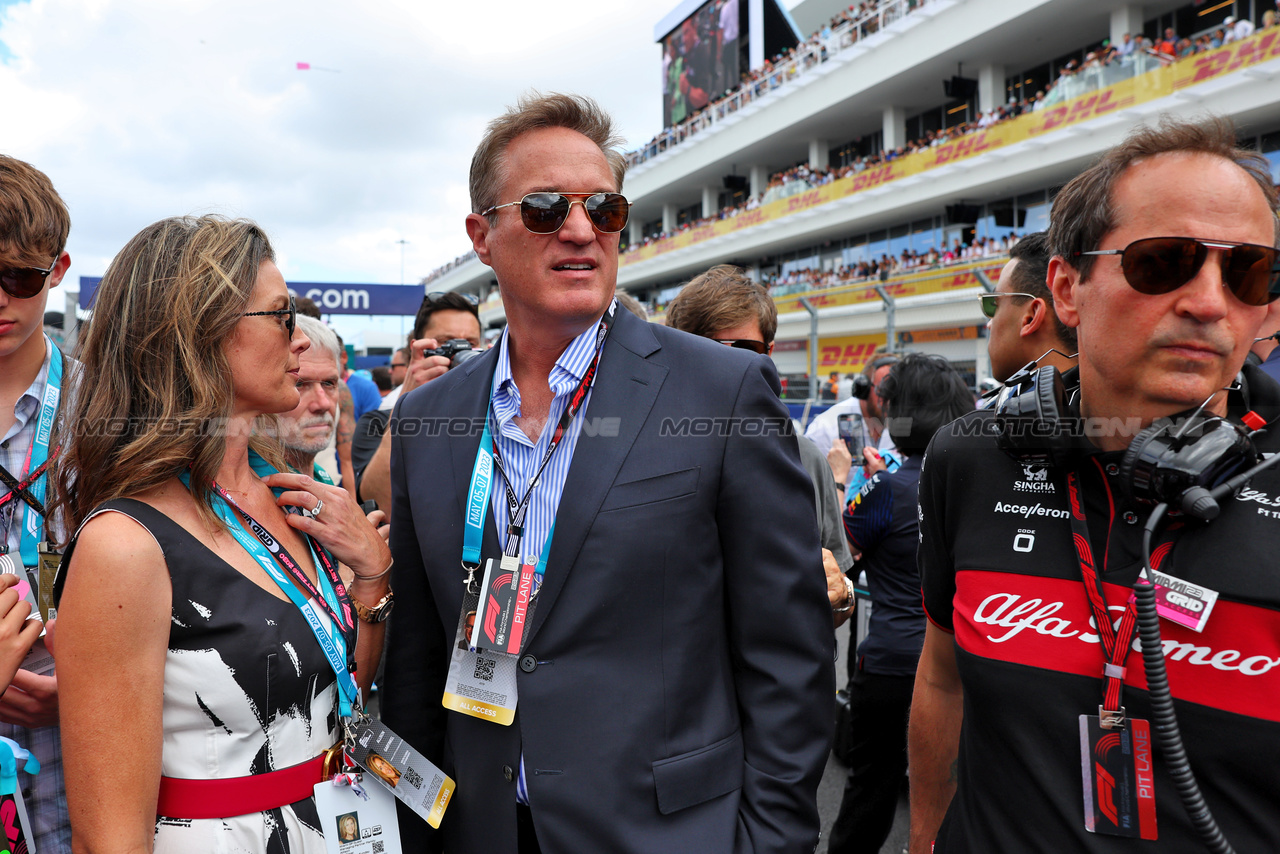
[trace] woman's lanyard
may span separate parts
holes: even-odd
[[[55,419],[59,406],[64,365],[62,351],[46,336],[46,345],[50,350],[50,363],[34,435],[28,449],[22,474],[12,483],[8,483],[9,477],[3,478],[11,489],[0,501],[0,520],[11,519],[16,506],[4,512],[6,506],[19,499],[25,504],[20,539],[20,554],[24,566],[33,567],[38,565],[38,551],[45,511],[44,502],[46,490],[50,442]],[[6,524],[2,533],[7,543],[8,528]],[[5,548],[5,542],[0,542],[0,552]]]
[[[333,562],[325,549],[308,536],[308,545],[317,570],[318,589],[283,545],[237,504],[222,486],[213,482],[214,495],[213,508],[240,545],[248,552],[303,614],[336,676],[339,690],[339,709],[341,717],[350,718],[353,708],[362,706],[359,688],[354,677],[355,622],[349,596]],[[250,450],[249,461],[255,473],[262,478],[277,471],[254,451]],[[232,513],[233,508],[247,524],[253,536],[246,531]],[[184,471],[180,476],[184,484],[190,489],[190,474]]]
[[[594,356],[561,416],[543,457],[522,498],[518,498],[502,465],[499,451],[493,441],[490,420],[487,415],[469,488],[465,524],[462,563],[469,573],[468,584],[474,579],[474,570],[479,567],[484,525],[495,468],[503,478],[509,514],[507,545],[504,554],[518,560],[524,533],[524,523],[533,490],[557,448],[561,443],[571,422],[581,408],[594,380],[603,346],[613,321],[613,305],[600,320]],[[539,583],[544,575],[554,529],[554,519],[542,548],[536,570]]]

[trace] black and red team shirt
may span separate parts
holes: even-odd
[[[1078,716],[1095,715],[1102,700],[1104,662],[1072,542],[1064,471],[1020,464],[995,446],[993,412],[980,410],[939,431],[925,457],[919,491],[921,541],[918,555],[927,618],[955,636],[957,662],[964,689],[964,717],[959,746],[958,789],[937,837],[938,854],[965,852],[1123,851],[1200,852],[1204,850],[1178,797],[1156,742],[1157,842],[1090,834],[1084,827]],[[1171,690],[1190,763],[1213,815],[1237,851],[1280,851],[1280,466],[1259,475],[1208,524],[1173,516],[1158,541],[1173,541],[1152,556],[1161,571],[1219,591],[1219,599],[1202,634],[1162,619],[1160,623]],[[1119,619],[1141,567],[1141,533],[1151,508],[1128,499],[1120,475],[1121,453],[1083,452],[1078,466],[1092,548],[1112,612]],[[1129,716],[1151,720],[1142,660],[1136,640],[1128,658],[1123,700]],[[1252,367],[1245,367],[1248,407],[1270,419],[1280,411],[1280,385]],[[1280,425],[1256,438],[1263,453],[1280,451]]]

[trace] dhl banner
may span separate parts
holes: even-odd
[[[819,339],[819,357],[818,362],[819,376],[825,377],[831,370],[845,373],[861,371],[865,365],[886,342],[884,332],[858,335],[823,337]],[[976,339],[980,337],[979,327],[953,327],[934,330],[917,330],[911,333],[901,333],[898,337],[899,344]],[[775,353],[785,351],[807,351],[807,338],[776,342]]]
[[[641,262],[727,234],[775,220],[941,166],[1168,95],[1182,89],[1269,60],[1280,58],[1280,28],[1274,27],[1212,51],[1196,55],[1039,112],[1025,114],[978,133],[853,174],[789,198],[778,200],[728,219],[707,223],[624,254],[619,263],[624,266]]]
[[[993,262],[987,260],[979,261],[966,266],[949,267],[944,270],[922,270],[894,277],[884,284],[884,291],[895,299],[904,297],[981,287],[980,273],[993,283],[998,277],[1006,259]],[[779,314],[806,310],[799,300],[804,297],[816,309],[852,305],[869,301],[878,303],[882,300],[872,285],[865,283],[776,297],[775,302]]]
[[[871,360],[877,349],[885,345],[885,335],[880,333],[849,336],[826,337],[819,340],[819,357],[818,362],[819,376],[825,377],[830,371],[851,372],[861,371],[866,363]]]

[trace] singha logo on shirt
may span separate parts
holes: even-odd
[[[1022,464],[1024,480],[1014,481],[1014,490],[1019,492],[1036,493],[1055,493],[1056,489],[1054,484],[1050,481],[1048,469],[1044,466],[1032,464]]]

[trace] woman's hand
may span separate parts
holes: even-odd
[[[391,557],[387,542],[376,526],[382,520],[374,521],[373,516],[381,516],[381,511],[375,511],[366,517],[346,490],[321,483],[305,475],[293,473],[275,473],[263,479],[269,487],[286,489],[275,501],[280,507],[295,506],[314,515],[308,516],[289,514],[287,520],[289,525],[302,532],[314,537],[342,563],[346,565],[357,575],[371,576],[380,573],[390,565]]]
[[[870,477],[878,472],[887,470],[887,465],[882,457],[875,448],[868,446],[863,449],[862,455],[867,476]]]

